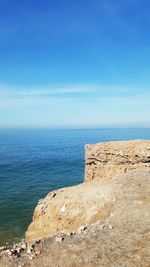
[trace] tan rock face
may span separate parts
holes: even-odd
[[[117,177],[103,179],[98,181],[92,181],[84,184],[84,187],[79,187],[71,188],[72,201],[67,203],[66,207],[60,205],[65,198],[65,195],[61,200],[59,206],[65,217],[69,213],[68,209],[72,202],[76,200],[77,202],[72,211],[72,214],[78,208],[78,204],[84,204],[84,200],[77,200],[77,194],[81,199],[80,188],[83,192],[83,197],[87,203],[87,208],[83,210],[88,213],[82,218],[76,217],[76,221],[73,221],[75,217],[71,217],[73,224],[77,223],[89,220],[94,221],[98,218],[99,222],[92,224],[86,228],[85,224],[80,226],[78,230],[73,235],[58,234],[57,236],[42,240],[39,242],[33,242],[33,246],[27,244],[27,250],[34,250],[28,254],[25,250],[17,257],[0,257],[0,266],[15,267],[21,266],[30,267],[54,267],[58,266],[65,267],[78,267],[80,266],[91,267],[95,266],[100,267],[123,267],[127,266],[132,267],[149,267],[150,233],[150,171],[149,167],[130,171]],[[56,194],[54,198],[58,198],[65,191],[57,191],[58,195]],[[37,221],[41,220],[41,228],[36,229],[41,231],[42,237],[42,218],[37,217]],[[38,237],[39,232],[34,231],[34,237]],[[50,206],[54,195],[50,194]],[[63,220],[64,226],[70,225],[65,223],[65,220]],[[36,228],[36,219],[33,224]],[[82,212],[78,209],[82,217]],[[54,225],[52,221],[49,225]],[[61,227],[57,223],[56,227]],[[91,185],[91,194],[90,191],[90,183]],[[65,192],[68,196],[68,191]],[[71,201],[71,194],[69,198]],[[98,209],[98,215],[96,209]]]
[[[106,190],[105,186],[101,184],[101,189],[99,185],[93,184],[82,184],[78,186],[65,188],[66,189],[55,191],[55,197],[53,197],[53,193],[49,193],[44,200],[42,204],[38,205],[35,210],[33,217],[33,221],[29,227],[26,236],[26,240],[30,240],[39,239],[53,235],[57,234],[58,232],[69,233],[72,231],[76,230],[82,225],[88,225],[91,223],[96,222],[99,218],[103,219],[109,214],[112,205],[110,197],[110,190]]]
[[[95,179],[100,179],[108,177],[112,177],[124,172],[138,168],[149,167],[150,165],[150,140],[137,140],[135,141],[123,141],[100,143],[93,145],[86,145],[85,166],[85,181],[89,181]]]
[[[87,226],[98,221],[107,221],[110,217],[114,225],[119,225],[116,227],[120,227],[124,221],[130,221],[133,228],[137,221],[143,223],[143,216],[139,208],[149,201],[146,185],[147,182],[139,174],[136,179],[136,173],[134,169],[147,170],[149,176],[150,160],[150,141],[129,141],[127,142],[114,142],[102,143],[94,145],[86,145],[86,163],[85,180],[87,182],[77,186],[65,188],[49,193],[42,202],[39,203],[34,211],[33,220],[26,233],[26,240],[30,241],[45,238],[60,233],[68,233],[78,230],[80,226]],[[135,216],[131,217],[131,214],[135,212],[135,204],[137,208]],[[144,206],[146,213],[147,206]],[[145,221],[146,223],[147,218],[146,216]]]

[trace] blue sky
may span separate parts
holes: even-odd
[[[149,15],[150,5],[149,0],[96,0],[92,1],[86,0],[42,0],[0,0],[0,127],[55,127],[59,128],[109,127],[128,127],[141,126],[150,127],[150,19]]]

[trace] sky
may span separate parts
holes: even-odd
[[[78,128],[121,127],[150,127],[150,18],[149,14],[150,4],[149,0],[128,0],[124,1],[116,0],[43,0],[0,0],[0,128],[7,128],[23,127]]]

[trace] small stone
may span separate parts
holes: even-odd
[[[18,244],[15,244],[13,247],[13,249],[16,249],[18,246]]]
[[[6,248],[7,247],[4,246],[0,247],[0,252],[6,249]]]
[[[29,257],[29,260],[33,260],[34,258],[33,254],[32,256]]]
[[[77,232],[73,231],[68,235],[72,236],[76,234],[76,233]]]
[[[35,255],[37,256],[41,254],[41,251],[36,251]]]
[[[106,227],[105,226],[104,224],[100,224],[100,230],[102,230]]]
[[[21,249],[17,248],[11,251],[14,256],[18,256],[19,258],[20,254],[20,250]]]
[[[4,251],[8,254],[7,255],[11,256],[12,254],[13,253],[9,250]]]
[[[27,254],[31,254],[32,251],[29,247],[27,250]]]
[[[29,248],[32,252],[33,250],[33,246],[30,244],[28,244],[28,250]]]
[[[16,250],[19,255],[21,251],[21,248],[18,247]]]
[[[23,250],[25,250],[27,248],[26,244],[23,244],[19,247]]]
[[[80,226],[78,230],[78,233],[80,233],[84,231],[87,227],[83,226]]]
[[[113,226],[111,225],[107,226],[110,228],[108,229],[113,229]]]
[[[43,199],[39,199],[38,201],[38,205],[41,205],[42,204],[44,200]]]
[[[37,240],[36,239],[35,244],[40,244],[41,240]]]
[[[65,239],[61,237],[56,237],[56,242],[61,242]]]

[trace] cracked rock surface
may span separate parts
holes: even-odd
[[[136,140],[132,141],[122,141],[108,142],[100,143],[92,145],[86,145],[85,166],[85,181],[89,181],[95,179],[101,179],[107,177],[112,177],[125,172],[141,167],[141,168],[150,167],[150,140]]]

